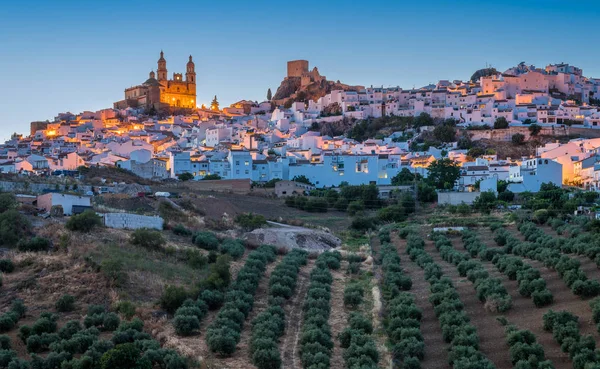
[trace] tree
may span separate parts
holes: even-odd
[[[75,304],[75,298],[69,294],[65,294],[60,297],[57,301],[55,305],[57,311],[62,312],[69,312],[74,310]]]
[[[184,172],[178,176],[178,179],[182,181],[186,181],[194,179],[194,175],[188,172]]]
[[[182,287],[168,285],[165,289],[163,293],[160,298],[160,304],[163,309],[172,314],[182,305],[185,300],[189,298],[189,295],[186,290]]]
[[[201,179],[204,180],[219,180],[223,178],[220,175],[216,174],[208,174]]]
[[[103,354],[100,361],[100,369],[118,369],[141,368],[143,367],[141,360],[141,352],[134,343],[125,343],[119,345]]]
[[[391,184],[395,186],[411,184],[414,182],[415,178],[415,174],[411,173],[409,169],[407,168],[403,168],[403,169],[391,179]]]
[[[531,136],[537,136],[541,130],[542,129],[541,126],[540,126],[536,124],[533,124],[528,127],[528,128],[531,134]]]
[[[509,123],[506,118],[502,117],[498,117],[494,123],[494,129],[503,129],[508,128],[509,124]]]
[[[432,162],[428,168],[429,173],[427,178],[428,182],[434,186],[438,189],[452,189],[460,176],[460,168],[457,163],[450,159],[444,158]]]
[[[496,197],[493,192],[487,191],[489,192],[482,192],[479,197],[476,198],[472,206],[483,213],[488,213],[495,207],[496,203]]]
[[[424,112],[421,112],[419,116],[414,119],[414,127],[430,126],[434,124],[434,121],[432,117],[428,114]]]
[[[520,145],[524,143],[525,139],[525,137],[523,134],[517,133],[513,135],[511,139],[512,143],[516,145]]]
[[[270,87],[267,92],[267,101],[271,101],[272,99],[272,93]]]
[[[211,103],[210,109],[216,111],[220,110],[219,109],[219,103],[217,99],[217,96],[215,95]]]
[[[31,224],[27,218],[16,210],[8,210],[0,214],[0,245],[9,246],[15,246],[22,238],[24,241],[31,232]]]
[[[313,186],[315,185],[304,175],[300,175],[298,176],[294,176],[292,180],[293,181],[306,184]]]
[[[456,139],[456,132],[454,127],[450,125],[443,124],[443,125],[436,126],[433,131],[433,134],[435,138],[439,141],[446,143],[447,142],[454,142]]]
[[[17,204],[17,202],[14,195],[9,193],[4,193],[0,194],[0,213],[16,208]]]

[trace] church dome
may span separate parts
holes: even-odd
[[[143,85],[150,86],[160,86],[160,83],[155,78],[151,77],[152,78],[148,78],[143,84]]]
[[[160,58],[159,58],[158,62],[162,62],[166,61],[164,57],[164,54],[162,50],[161,50],[160,54]]]
[[[189,58],[189,62],[188,60],[187,66],[194,66],[194,62],[192,61],[192,57],[190,54]]]

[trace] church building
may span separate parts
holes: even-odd
[[[151,71],[147,80],[142,84],[125,89],[125,99],[114,103],[115,109],[123,109],[128,107],[137,108],[149,108],[153,107],[157,109],[166,107],[185,108],[196,108],[196,79],[195,66],[190,54],[186,68],[185,81],[181,73],[173,73],[173,78],[168,80],[166,62],[164,54],[161,50],[157,72]]]

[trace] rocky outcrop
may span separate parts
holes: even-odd
[[[275,100],[284,100],[295,94],[300,89],[301,85],[301,77],[288,77],[282,81],[275,94],[272,99]]]
[[[324,251],[341,246],[341,240],[329,233],[322,231],[313,229],[298,227],[284,226],[286,227],[274,227],[257,229],[245,235],[244,239],[249,244],[257,246],[263,244],[268,244],[289,249],[299,248],[309,251]]]
[[[307,84],[303,86],[300,77],[286,77],[281,83],[274,96],[273,97],[273,101],[279,104],[283,103],[290,99],[297,101],[304,101],[311,100],[315,101],[334,90],[357,91],[364,89],[364,86],[352,86],[344,84],[339,81],[330,81],[324,79]]]

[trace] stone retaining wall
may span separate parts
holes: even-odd
[[[110,228],[127,229],[152,228],[155,229],[162,230],[164,221],[160,216],[149,216],[127,213],[107,213],[103,215],[105,226]]]

